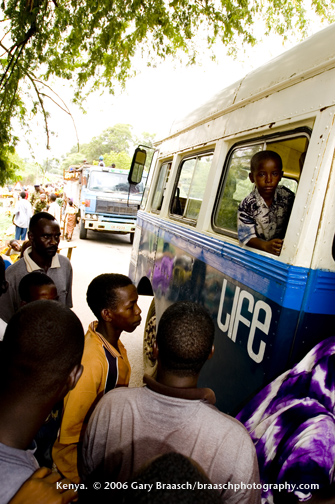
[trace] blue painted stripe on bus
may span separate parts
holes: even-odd
[[[306,301],[303,306],[303,311],[307,313],[328,314],[335,315],[335,272],[331,272],[322,270],[310,270],[310,276],[305,297]]]
[[[324,314],[335,313],[335,303],[331,303],[331,297],[335,298],[335,273],[327,272],[289,265],[268,257],[262,256],[238,246],[200,233],[192,229],[186,228],[146,213],[138,211],[138,225],[158,235],[195,258],[203,261],[229,277],[270,299],[284,307],[299,311],[303,309],[307,312]],[[309,290],[308,302],[304,305],[305,291],[308,282]],[[333,292],[334,296],[329,296],[329,291]]]

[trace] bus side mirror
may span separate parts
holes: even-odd
[[[138,147],[135,151],[134,154],[128,176],[128,182],[131,184],[137,184],[141,182],[147,154],[145,150]]]

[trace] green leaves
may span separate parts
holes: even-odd
[[[147,132],[143,132],[140,138],[133,137],[132,128],[129,124],[116,124],[104,130],[98,137],[95,137],[87,144],[80,145],[82,146],[79,154],[75,145],[72,149],[70,153],[63,162],[62,167],[66,169],[72,164],[81,164],[85,158],[89,164],[98,163],[99,156],[103,154],[105,166],[111,166],[113,162],[117,168],[124,169],[129,169],[131,162],[131,158],[129,154],[133,151],[135,145],[144,144],[142,145],[153,146],[154,135]]]
[[[253,20],[256,15],[265,21],[267,31],[277,32],[285,37],[288,30],[298,29],[304,34],[309,13],[304,8],[303,0],[208,0],[99,0],[94,2],[83,0],[7,0],[1,3],[1,22],[3,35],[0,48],[0,142],[4,145],[14,145],[12,119],[16,116],[24,122],[27,113],[42,114],[44,120],[47,139],[49,138],[46,94],[42,96],[40,81],[46,81],[53,76],[69,80],[74,87],[75,101],[80,102],[88,91],[104,87],[112,92],[116,85],[123,85],[132,73],[133,59],[140,49],[148,65],[169,55],[178,56],[182,51],[188,55],[189,62],[194,63],[196,56],[196,38],[200,33],[210,46],[219,40],[232,52],[238,39],[245,43],[254,44]],[[333,20],[335,0],[311,0],[314,11],[322,18]],[[29,94],[28,99],[23,96],[22,88]],[[28,92],[27,83],[32,84]]]
[[[14,153],[15,153],[15,149],[6,145],[0,145],[0,186],[3,186],[7,182],[14,178],[15,173],[19,168],[19,164],[17,164]]]

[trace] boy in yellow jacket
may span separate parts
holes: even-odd
[[[122,331],[133,332],[141,322],[140,309],[137,304],[138,296],[136,288],[127,276],[119,274],[102,274],[95,278],[90,284],[87,291],[87,303],[98,320],[90,324],[85,339],[85,344],[82,362],[84,370],[76,388],[67,395],[64,400],[64,411],[60,431],[52,452],[54,462],[60,472],[76,484],[80,481],[78,474],[78,447],[83,437],[89,418],[97,403],[104,394],[115,387],[128,386],[130,377],[130,366],[125,348],[119,339]]]

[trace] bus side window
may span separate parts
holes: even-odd
[[[233,148],[229,155],[218,199],[214,216],[213,226],[216,231],[232,236],[237,237],[237,212],[240,202],[253,190],[254,186],[249,179],[250,163],[252,156],[258,152],[264,150],[271,150],[279,154],[282,160],[283,166],[283,174],[280,184],[289,188],[292,192],[296,193],[301,172],[305,158],[309,140],[308,131],[305,133],[293,134],[285,133],[282,138],[274,140],[270,137],[262,139],[253,145],[243,146]]]
[[[164,195],[166,187],[169,178],[172,162],[166,162],[161,165],[156,185],[152,202],[151,210],[157,213],[159,213],[162,207],[162,204],[164,199]]]
[[[237,212],[240,202],[251,192],[253,185],[249,179],[250,163],[251,158],[254,154],[262,149],[262,145],[258,145],[250,147],[242,147],[234,150],[230,158],[226,173],[227,173],[221,193],[214,221],[215,228],[225,229],[229,233],[237,233]]]
[[[171,214],[177,216],[184,218],[188,220],[196,221],[200,210],[204,192],[207,182],[209,172],[211,165],[213,154],[205,154],[207,155],[198,156],[184,160],[181,165],[178,180],[170,208]]]

